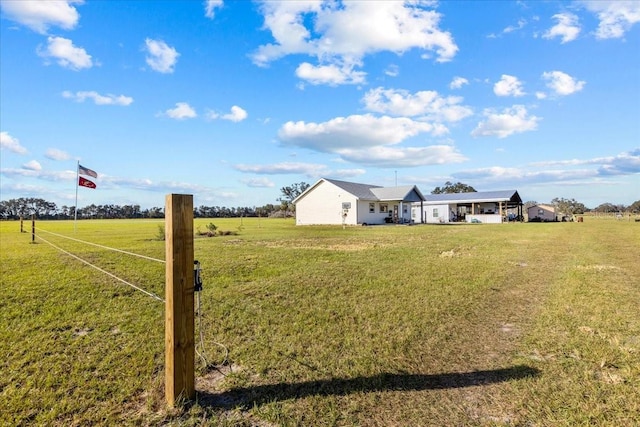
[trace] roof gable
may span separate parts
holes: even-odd
[[[392,201],[415,202],[426,200],[416,185],[411,185],[395,187],[384,187],[373,185],[349,182],[326,178],[322,178],[296,198],[293,202],[294,204],[304,197],[324,182],[332,184],[354,196],[359,200],[372,201]]]
[[[424,197],[420,191],[415,186],[407,185],[409,186],[389,187],[385,187],[375,188],[370,191],[381,201],[390,201],[397,200],[409,202],[414,202],[423,201]]]
[[[377,200],[377,196],[373,193],[372,189],[382,188],[382,187],[366,184],[362,184],[350,182],[336,180],[323,178],[323,180],[332,184],[355,196],[357,198],[363,200]]]

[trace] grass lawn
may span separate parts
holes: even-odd
[[[19,222],[0,222],[0,425],[373,426],[507,426],[640,425],[640,222],[587,218],[584,223],[557,223],[343,227],[296,227],[291,220],[259,219],[196,219],[195,230],[206,231],[209,222],[233,235],[195,238],[195,257],[201,262],[204,287],[201,297],[204,353],[211,365],[226,365],[218,369],[197,362],[197,399],[171,411],[164,406],[164,303],[72,258],[65,250],[150,293],[164,296],[164,242],[158,239],[163,221],[128,220],[80,221],[75,232],[73,221],[37,221],[38,239],[31,244],[30,221],[21,234]],[[134,257],[98,245],[143,255],[150,259]]]

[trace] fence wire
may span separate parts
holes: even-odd
[[[35,237],[39,239],[65,254],[111,277],[116,280],[157,300],[164,303],[164,299],[157,295],[131,283],[103,269],[80,257],[58,246],[36,234]],[[165,261],[117,249],[93,243],[80,240],[41,229],[36,230],[44,232],[60,237],[109,250],[126,254],[158,262],[165,263]]]

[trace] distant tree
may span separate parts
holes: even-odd
[[[526,210],[531,207],[540,204],[536,201],[528,201],[523,204],[523,208]]]
[[[283,187],[280,189],[282,196],[276,200],[281,201],[281,205],[284,211],[290,210],[292,203],[296,198],[310,187],[310,184],[303,182],[299,182],[286,187]]]
[[[592,210],[599,213],[605,213],[622,211],[625,209],[619,209],[619,207],[611,203],[603,203]]]
[[[460,193],[465,193],[474,192],[478,191],[471,186],[460,182],[454,183],[447,181],[443,187],[436,187],[430,194],[439,194]]]
[[[638,200],[631,204],[627,209],[629,211],[633,213],[640,213],[640,200]]]
[[[588,210],[584,204],[578,202],[574,199],[554,198],[551,202],[556,208],[560,212],[566,214],[584,214]]]

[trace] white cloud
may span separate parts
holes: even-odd
[[[561,71],[552,71],[542,73],[542,78],[547,81],[546,85],[555,92],[555,94],[563,96],[572,94],[576,92],[581,91],[586,83],[585,81],[578,81],[571,76]]]
[[[333,86],[343,84],[360,84],[365,82],[366,72],[355,71],[352,66],[339,66],[338,64],[322,65],[315,66],[307,62],[304,62],[296,68],[296,76],[301,79],[305,80],[314,85],[325,84]]]
[[[197,117],[197,114],[194,108],[191,107],[188,103],[184,102],[177,102],[175,108],[166,110],[164,113],[167,117],[178,120],[182,120]]]
[[[263,165],[254,165],[240,164],[234,165],[235,169],[242,172],[264,174],[270,175],[279,174],[303,174],[309,176],[318,176],[327,172],[327,168],[325,165],[309,163],[287,162]]]
[[[34,160],[31,160],[23,165],[22,168],[27,170],[38,171],[42,170],[42,166],[41,165],[38,161]]]
[[[241,107],[233,105],[231,109],[230,113],[224,114],[222,115],[213,111],[208,113],[207,116],[208,119],[218,119],[218,118],[234,122],[239,122],[244,120],[248,117],[248,113]]]
[[[215,10],[222,7],[223,5],[223,0],[206,0],[205,3],[205,16],[208,18],[213,19],[215,15]]]
[[[420,91],[412,94],[405,90],[385,89],[378,87],[379,88],[369,90],[364,96],[362,100],[367,110],[380,113],[398,116],[421,116],[422,119],[440,122],[455,122],[460,120],[473,114],[472,108],[460,104],[463,98],[454,96],[444,97],[440,96],[437,91]]]
[[[602,175],[617,175],[636,174],[640,173],[640,147],[630,151],[621,153],[615,156],[611,156],[588,159],[575,159],[555,161],[539,162],[533,163],[532,166],[537,167],[571,166],[598,165],[598,172]]]
[[[79,15],[73,4],[83,4],[84,0],[65,0],[53,1],[31,0],[24,0],[6,1],[0,1],[0,6],[3,12],[11,19],[41,34],[45,34],[50,26],[56,26],[66,30],[72,30],[77,24],[79,19]]]
[[[514,184],[522,183],[527,185],[547,183],[587,186],[591,184],[601,184],[607,182],[602,180],[617,176],[623,176],[633,174],[640,174],[640,148],[632,150],[613,156],[585,159],[576,159],[542,162],[536,162],[516,168],[495,166],[464,171],[453,174],[454,179],[481,181],[488,185],[507,182]]]
[[[69,154],[61,150],[57,149],[48,149],[45,154],[45,157],[50,159],[52,160],[61,161],[65,161],[70,159],[71,157]]]
[[[80,91],[75,93],[75,94],[69,91],[64,91],[61,95],[65,98],[73,99],[78,102],[83,102],[87,99],[92,99],[96,105],[115,105],[128,106],[133,102],[133,98],[122,95],[117,96],[110,94],[105,95],[101,95],[94,91]]]
[[[247,118],[248,114],[245,110],[238,106],[232,106],[231,108],[231,112],[222,116],[222,119],[231,121],[235,122],[239,122]]]
[[[494,86],[494,93],[498,96],[512,96],[517,97],[525,95],[524,91],[522,89],[522,84],[517,77],[509,75],[503,74],[500,81],[496,82]]]
[[[26,168],[23,166],[22,168],[18,169],[13,168],[1,170],[2,175],[12,177],[16,176],[29,177],[40,179],[47,181],[59,182],[60,181],[71,181],[75,179],[76,175],[75,171],[53,171],[39,170]]]
[[[627,152],[622,153],[616,156],[601,159],[601,166],[598,170],[600,175],[617,175],[636,174],[640,174],[640,148]]]
[[[535,116],[529,116],[525,107],[521,105],[514,105],[513,107],[505,109],[500,113],[490,109],[485,110],[484,115],[487,119],[479,123],[477,127],[470,134],[475,137],[482,136],[495,136],[499,138],[504,138],[513,134],[536,130],[538,122],[542,119]]]
[[[632,26],[640,21],[640,2],[636,1],[620,0],[612,1],[586,1],[582,2],[588,10],[596,14],[600,22],[595,34],[597,39],[622,38],[626,32],[630,30]]]
[[[578,24],[578,18],[575,14],[569,13],[559,13],[551,17],[557,21],[556,25],[555,25],[542,35],[543,38],[551,39],[557,37],[561,37],[561,43],[566,43],[575,40],[582,29]]]
[[[423,147],[396,147],[380,146],[364,149],[356,149],[346,148],[337,151],[343,159],[352,162],[371,166],[384,167],[410,167],[430,165],[437,165],[455,163],[459,163],[467,160],[467,158],[457,151],[453,146],[447,145],[434,145]]]
[[[398,66],[394,64],[390,64],[385,70],[384,73],[388,76],[393,77],[397,77],[399,74],[399,68]]]
[[[61,37],[48,37],[47,42],[48,43],[45,49],[38,48],[38,54],[45,58],[54,58],[60,66],[77,71],[86,68],[90,68],[93,66],[92,57],[82,48],[74,46],[72,40]]]
[[[175,48],[168,46],[163,40],[155,40],[147,38],[145,41],[147,52],[146,63],[154,70],[161,73],[173,73],[177,59],[180,55]]]
[[[506,27],[503,31],[503,33],[509,33],[517,31],[521,29],[526,25],[527,21],[523,19],[519,19],[517,25],[513,26],[514,25]]]
[[[2,131],[0,134],[0,149],[6,149],[12,152],[19,154],[25,154],[29,151],[25,147],[21,145],[18,139],[12,136],[6,131]]]
[[[360,176],[366,173],[365,169],[356,168],[358,169],[340,169],[331,171],[330,174],[332,177],[339,178],[351,178],[355,177]]]
[[[382,145],[397,144],[408,138],[415,136],[421,133],[433,133],[440,129],[431,124],[412,120],[408,118],[376,117],[367,113],[367,115],[354,115],[346,117],[339,117],[323,123],[306,123],[302,121],[296,122],[289,121],[282,126],[278,133],[280,140],[287,145],[293,145],[327,153],[334,153],[346,148],[368,148]]]
[[[450,89],[459,89],[464,85],[468,85],[469,81],[465,78],[457,76],[453,78],[453,79],[449,85]]]
[[[267,178],[253,178],[251,179],[246,179],[240,181],[249,187],[256,188],[273,188],[275,185],[272,181]]]
[[[566,185],[572,182],[578,181],[584,184],[584,180],[598,176],[596,171],[588,169],[566,170],[541,170],[527,171],[520,168],[490,167],[464,171],[453,174],[455,179],[468,180],[481,180],[488,184],[510,182],[513,184],[518,183],[524,183],[529,184],[551,182],[561,182]]]
[[[439,145],[420,147],[404,147],[394,146],[412,137],[424,133],[435,135],[443,132],[443,127],[402,117],[394,118],[387,116],[377,117],[368,114],[336,118],[323,123],[287,122],[280,129],[278,135],[283,144],[301,147],[320,152],[337,154],[342,161],[385,167],[401,167],[458,162],[466,159],[450,145]]]
[[[338,5],[332,2],[317,0],[301,2],[286,1],[282,2],[263,1],[260,8],[264,18],[264,28],[270,31],[275,43],[262,45],[251,55],[254,63],[261,66],[285,56],[293,54],[304,54],[317,58],[318,64],[301,64],[297,71],[299,77],[308,78],[315,84],[351,84],[364,78],[362,72],[353,71],[353,67],[361,65],[364,56],[381,51],[390,51],[399,54],[414,49],[435,53],[438,62],[451,61],[458,49],[450,33],[443,31],[439,28],[440,14],[428,8],[431,2],[407,1],[345,2]]]

